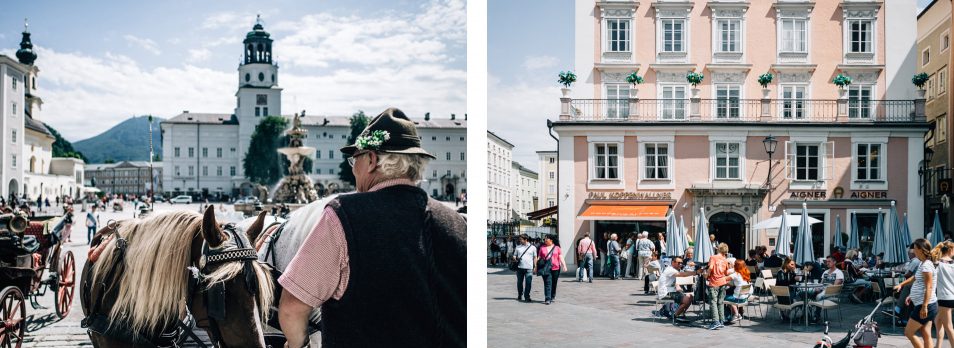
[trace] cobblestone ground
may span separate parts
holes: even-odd
[[[643,282],[627,278],[613,281],[599,277],[592,283],[577,283],[575,277],[566,274],[560,278],[555,303],[543,306],[543,279],[535,276],[532,283],[531,298],[535,303],[516,302],[516,278],[513,272],[499,268],[488,268],[488,347],[618,347],[649,346],[690,348],[695,347],[811,347],[822,336],[821,332],[802,333],[791,330],[788,323],[780,321],[777,311],[773,310],[762,319],[753,306],[745,311],[754,312],[755,318],[745,318],[742,328],[737,325],[713,331],[691,326],[674,326],[669,322],[653,321],[650,311],[654,309],[654,295],[643,295]],[[843,321],[839,322],[834,312],[831,334],[836,340],[844,337],[850,327],[874,308],[872,304],[843,304]],[[879,342],[879,347],[905,347],[910,346],[901,329],[893,330],[889,321],[880,321],[884,334]],[[690,312],[689,317],[697,316],[697,312]]]

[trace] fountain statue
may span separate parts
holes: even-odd
[[[273,203],[305,204],[318,200],[318,195],[311,180],[305,173],[302,167],[303,160],[317,150],[313,147],[303,146],[302,138],[308,131],[301,127],[301,117],[305,117],[305,112],[303,109],[301,114],[296,114],[293,120],[292,128],[286,132],[289,138],[289,143],[287,147],[279,148],[278,151],[287,157],[290,163],[288,173],[278,184],[272,200]]]

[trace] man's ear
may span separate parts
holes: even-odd
[[[369,165],[367,168],[367,173],[370,173],[369,174],[373,172],[378,168],[377,164],[379,159],[377,154],[375,151],[371,151],[368,155],[368,157],[370,161]]]

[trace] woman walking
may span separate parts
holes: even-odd
[[[566,264],[563,260],[560,247],[554,244],[554,237],[551,235],[547,235],[544,241],[544,245],[539,248],[537,260],[536,258],[534,272],[539,274],[543,277],[545,301],[544,304],[548,305],[554,301],[557,285],[560,273],[567,270]]]
[[[954,307],[954,243],[949,241],[945,241],[936,246],[932,251],[932,255],[937,261],[937,292],[939,310],[935,323],[938,336],[936,342],[936,347],[943,347],[944,336],[947,335],[952,348],[954,345],[954,327],[951,314]]]
[[[728,247],[725,243],[721,243],[716,247],[717,253],[710,257],[706,274],[708,289],[708,296],[710,304],[710,313],[713,321],[707,328],[710,330],[715,330],[723,327],[725,290],[728,278],[730,267],[727,261]]]
[[[893,288],[898,292],[905,286],[911,284],[911,291],[906,303],[913,307],[910,313],[910,317],[904,331],[905,335],[910,341],[914,348],[933,348],[934,342],[931,337],[931,330],[932,322],[937,314],[937,300],[936,291],[937,283],[936,270],[930,244],[926,239],[916,239],[913,245],[915,255],[921,262],[915,274]]]

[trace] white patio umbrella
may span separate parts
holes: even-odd
[[[789,220],[787,212],[783,210],[783,213],[780,217],[780,226],[778,232],[778,237],[776,243],[776,253],[783,256],[791,256],[792,254],[790,247],[791,241],[791,229],[788,223]]]
[[[780,228],[783,216],[788,223],[789,227],[800,227],[800,225],[802,220],[800,216],[794,215],[789,215],[784,213],[782,215],[765,220],[755,224],[752,228],[756,230],[763,229],[771,229]],[[806,217],[807,224],[812,225],[823,221],[810,217]]]
[[[872,254],[877,255],[886,252],[886,234],[884,228],[883,216],[881,207],[879,209],[876,225],[874,232],[874,237],[872,249]]]
[[[860,239],[859,235],[857,217],[855,213],[851,212],[850,214],[851,216],[849,220],[850,225],[849,228],[849,238],[847,246],[850,249],[860,249]]]
[[[666,253],[671,257],[684,255],[686,248],[685,238],[682,234],[676,222],[674,214],[670,214],[667,218],[667,225],[666,229],[669,240],[667,241],[666,248]]]
[[[713,254],[713,247],[708,237],[708,230],[705,218],[704,208],[700,208],[700,212],[697,217],[695,239],[696,243],[694,253],[693,261],[700,264],[708,263],[709,259]]]
[[[807,204],[803,202],[801,220],[798,230],[796,242],[794,259],[797,264],[804,264],[814,260],[814,256],[811,230],[810,225],[807,221],[808,217],[807,214]]]
[[[938,210],[935,210],[935,216],[934,218],[930,241],[932,246],[935,246],[944,241],[944,237],[941,228],[939,214]]]
[[[836,215],[835,224],[834,242],[834,246],[838,248],[845,248],[842,230],[841,225],[840,215]]]

